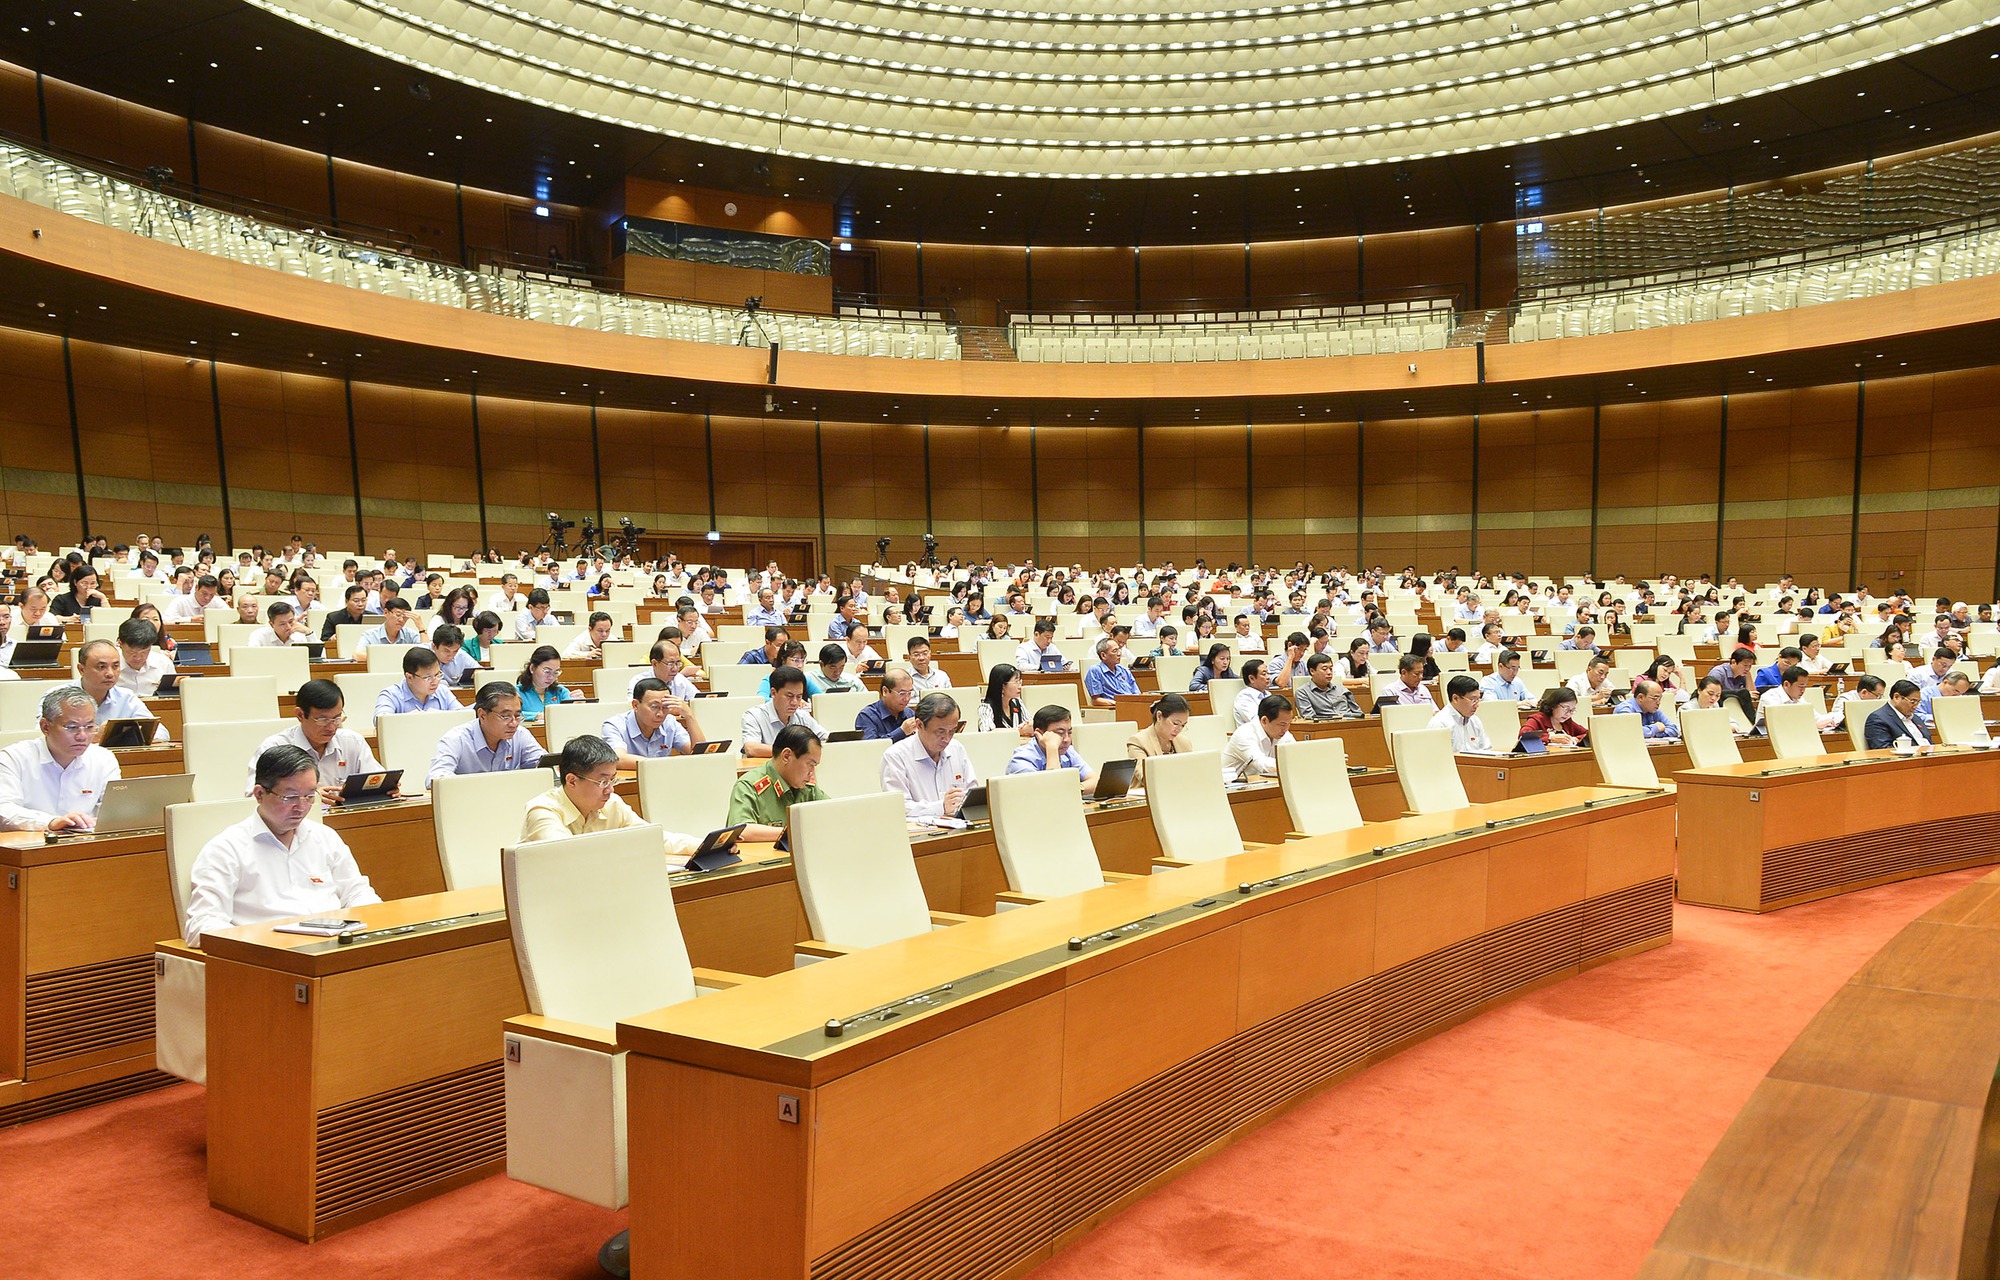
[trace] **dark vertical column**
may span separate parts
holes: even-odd
[[[1481,424],[1480,415],[1475,411],[1472,420],[1471,468],[1471,515],[1469,549],[1470,562],[1466,567],[1468,572],[1476,580],[1479,569],[1480,461],[1480,442]]]
[[[35,76],[38,121],[40,141],[45,145],[49,143],[50,137],[44,78],[43,73],[38,69]]]
[[[1857,589],[1861,579],[1859,563],[1860,531],[1859,527],[1862,503],[1863,457],[1865,413],[1865,379],[1857,379],[1850,535],[1850,569],[1848,586],[1850,590]],[[1995,591],[2000,593],[2000,545],[1996,545]]]
[[[464,195],[462,183],[454,183],[456,215],[456,226],[459,251],[458,255],[461,266],[470,268],[472,264],[466,237]]]
[[[87,494],[80,435],[80,422],[74,380],[70,338],[65,334],[62,344],[64,375],[79,507],[80,533],[87,536],[90,530]],[[38,73],[38,90],[41,83]]]
[[[326,158],[327,185],[329,208],[329,222],[336,228],[339,224],[337,197],[336,173],[334,158],[330,152]]]
[[[474,453],[476,496],[479,511],[480,547],[482,554],[490,545],[486,500],[483,481],[483,450],[480,427],[478,402],[475,377],[470,397],[471,423]]]
[[[354,410],[351,379],[343,378],[343,391],[350,450],[350,468],[354,499],[354,514],[356,525],[356,551],[367,554],[363,516],[363,504],[358,456],[358,438]]]
[[[1025,306],[1032,311],[1034,298],[1034,288],[1032,258],[1032,246],[1027,244],[1024,248],[1024,272],[1026,293]]]
[[[1147,564],[1146,551],[1147,524],[1146,501],[1147,485],[1146,481],[1145,448],[1146,437],[1143,410],[1137,426],[1137,439],[1136,444],[1138,493],[1137,498],[1139,527],[1138,540],[1138,563]]]
[[[1039,566],[1042,562],[1040,549],[1038,452],[1035,416],[1031,413],[1029,419],[1031,494],[1031,556]]]
[[[1601,401],[1593,404],[1592,452],[1589,559],[1587,572],[1594,580],[1598,573],[1601,448]]]
[[[1252,435],[1254,423],[1254,408],[1246,412],[1245,432],[1244,437],[1246,469],[1245,481],[1246,523],[1246,562],[1255,565],[1254,533],[1256,505],[1254,495],[1254,453]],[[1246,272],[1248,246],[1246,244]]]
[[[816,491],[818,506],[819,545],[818,550],[819,565],[823,568],[828,564],[823,445],[823,425],[816,408],[815,427],[815,461]]]
[[[1723,580],[1723,557],[1727,485],[1729,400],[1726,394],[1721,397],[1716,528],[1715,579],[1719,582]]]
[[[190,167],[188,184],[193,190],[200,192],[200,175],[196,124],[190,116],[186,123],[187,142]]]
[[[1475,222],[1473,226],[1474,237],[1473,248],[1472,296],[1470,305],[1472,309],[1483,309],[1483,249],[1482,242],[1483,224]]]
[[[599,435],[598,412],[598,402],[594,396],[590,406],[590,419],[594,486],[597,522],[600,530],[605,528],[605,515],[602,491],[602,466]]]
[[[704,431],[708,505],[710,515],[709,532],[719,531],[715,481],[712,416],[709,410],[704,409]]]
[[[219,377],[215,362],[210,360],[210,387],[223,527],[225,536],[224,545],[231,548],[235,545],[226,460],[222,413],[219,396]]]
[[[1356,497],[1356,572],[1366,567],[1365,541],[1365,421],[1357,421],[1357,447],[1355,471]]]
[[[920,300],[924,297],[925,289],[923,245],[922,241],[918,241],[916,245],[916,276],[917,292]]]
[[[922,426],[925,526],[925,533],[934,532],[934,517],[932,491],[931,426],[928,420],[929,412],[926,408],[925,420]]]

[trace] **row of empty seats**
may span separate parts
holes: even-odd
[[[648,337],[723,344],[739,341],[743,315],[734,309],[640,297],[567,284],[548,277],[487,268],[477,271],[175,199],[122,179],[62,161],[14,143],[0,142],[0,195],[10,195],[93,222],[231,260],[354,289],[539,322]],[[961,348],[954,328],[940,319],[842,317],[765,313],[762,327],[787,350],[918,359],[958,359]]]
[[[1157,326],[1165,332],[1140,333],[1127,330],[1105,334],[1066,325],[1043,329],[1026,325],[1014,326],[1011,336],[1018,358],[1023,361],[1078,363],[1165,363],[1199,361],[1265,360],[1410,352],[1444,349],[1451,329],[1440,321],[1417,325],[1295,328],[1252,330],[1220,325],[1197,327]]]

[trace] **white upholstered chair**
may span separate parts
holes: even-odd
[[[451,775],[433,780],[431,791],[435,838],[446,888],[456,890],[500,883],[502,878],[501,852],[521,840],[527,803],[554,785],[552,770],[542,767],[479,774]],[[650,835],[656,856],[663,846],[656,830]]]
[[[965,917],[930,911],[916,868],[900,793],[882,793],[806,803],[792,807],[790,840],[795,875],[812,937],[796,947],[800,965],[911,937]]]
[[[731,792],[737,777],[736,758],[727,752],[640,760],[637,770],[639,812],[647,821],[678,832],[710,832],[725,826]]]
[[[993,777],[988,784],[995,842],[1010,890],[998,896],[1001,909],[1101,887],[1112,877],[1102,870],[1086,823],[1076,770],[1059,769]]]
[[[200,1085],[206,1081],[205,959],[198,950],[179,946],[155,952],[155,1057],[157,1070]],[[246,797],[168,806],[165,812],[166,859],[177,924],[185,921],[191,892],[191,869],[202,848],[220,832],[252,815],[256,804]]]
[[[1652,789],[1660,787],[1660,781],[1645,740],[1641,717],[1636,714],[1597,715],[1591,718],[1589,740],[1603,783],[1607,786]]]
[[[1178,864],[1216,860],[1242,853],[1251,846],[1241,838],[1223,783],[1220,754],[1210,750],[1149,757],[1146,769],[1148,807],[1165,863]]]
[[[1276,754],[1278,774],[1294,835],[1310,836],[1354,829],[1363,825],[1347,770],[1347,761],[1344,741],[1336,736],[1302,742],[1280,742]]]
[[[1469,802],[1452,750],[1451,731],[1444,729],[1420,729],[1396,733],[1390,739],[1393,761],[1410,813],[1427,814],[1467,807]]]
[[[1721,708],[1702,709],[1683,707],[1680,717],[1683,739],[1688,751],[1691,763],[1695,768],[1716,768],[1742,763],[1742,757],[1733,732],[1727,709]]]

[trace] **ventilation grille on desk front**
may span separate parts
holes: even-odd
[[[1221,1138],[1404,1043],[1447,1027],[1509,993],[1641,941],[1668,938],[1672,929],[1673,881],[1669,876],[1518,921],[1362,980],[1253,1027],[1063,1124],[816,1260],[811,1280],[880,1280],[884,1277],[921,1277],[925,1280],[976,1280],[1000,1274],[1057,1235],[1083,1224]]]
[[[495,1060],[322,1111],[317,1117],[314,1222],[322,1224],[368,1205],[505,1158],[505,1123],[502,1063]]]
[[[26,1062],[32,1067],[133,1042],[151,1040],[154,1034],[154,987],[152,955],[145,954],[79,967],[30,975],[25,982]]]
[[[2000,860],[2000,837],[1996,837],[1989,814],[1914,822],[1870,832],[1807,842],[1771,850],[1765,855],[1761,900],[1763,906],[1863,882],[1909,877]]]

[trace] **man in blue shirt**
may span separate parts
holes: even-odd
[[[369,646],[376,644],[420,645],[424,643],[423,635],[407,624],[410,613],[410,605],[403,598],[393,596],[382,604],[384,624],[363,632],[360,636],[353,656],[361,658]]]
[[[1782,683],[1785,672],[1800,662],[1803,656],[1802,651],[1794,646],[1786,646],[1780,650],[1775,660],[1771,665],[1757,669],[1754,678],[1754,689],[1759,691],[1778,686]]]
[[[785,621],[784,614],[777,608],[775,591],[769,585],[759,589],[756,605],[745,612],[745,625],[758,625],[771,626],[782,625]]]
[[[1115,708],[1117,694],[1136,695],[1140,692],[1135,678],[1131,671],[1122,665],[1123,647],[1115,634],[1099,638],[1095,647],[1098,662],[1084,673],[1084,686],[1093,706]]]
[[[1634,687],[1633,695],[1619,704],[1612,714],[1636,714],[1640,717],[1643,737],[1647,739],[1677,740],[1681,737],[1678,725],[1661,710],[1663,695],[1662,685],[1650,680],[1640,680]]]
[[[1934,699],[1961,696],[1970,692],[1970,679],[1963,671],[1949,670],[1935,683],[1923,688],[1915,718],[1916,722],[1929,733],[1934,741],[1939,739],[1933,707]]]
[[[1072,715],[1068,708],[1052,704],[1038,709],[1033,718],[1033,736],[1013,753],[1006,768],[1008,775],[1066,768],[1076,769],[1082,781],[1088,783],[1092,773],[1089,765],[1071,743],[1073,734]]]
[[[540,764],[548,753],[522,725],[520,692],[510,681],[496,680],[483,685],[474,699],[475,721],[449,729],[440,739],[427,775],[431,779],[446,776],[532,768]]]
[[[374,709],[376,716],[428,711],[453,711],[461,709],[456,698],[440,689],[442,675],[440,662],[435,652],[427,648],[419,647],[406,650],[402,658],[403,680],[382,690],[377,699]]]
[[[1496,658],[1494,671],[1479,682],[1484,699],[1499,701],[1511,700],[1526,703],[1534,701],[1525,685],[1519,678],[1521,655],[1513,649],[1503,649]]]
[[[780,650],[790,638],[785,626],[775,625],[765,627],[763,644],[746,650],[738,659],[738,665],[764,664],[777,665]]]
[[[917,725],[909,706],[914,688],[911,673],[902,667],[886,670],[882,678],[878,700],[866,706],[857,714],[854,727],[862,733],[865,740],[885,739],[892,743],[900,742],[915,732]]]
[[[620,766],[633,767],[641,760],[688,754],[691,750],[691,737],[668,711],[673,699],[664,681],[648,675],[635,686],[630,710],[602,721],[600,736],[618,752]]]

